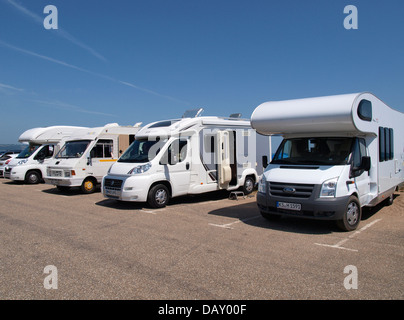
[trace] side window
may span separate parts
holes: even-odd
[[[100,139],[96,144],[91,151],[90,156],[93,158],[112,158],[113,156],[113,141],[111,140]]]
[[[360,148],[359,139],[356,139],[354,143],[352,165],[353,163],[353,167],[360,167],[361,163],[361,152]]]
[[[187,155],[188,145],[188,140],[184,138],[180,138],[182,139],[178,139],[174,140],[168,148],[166,152],[163,156],[160,162],[162,164],[169,164],[173,165],[181,162],[185,160]]]
[[[46,159],[47,158],[49,158],[53,156],[54,152],[54,145],[49,145],[47,151]]]
[[[37,159],[42,159],[49,158],[53,156],[54,146],[52,145],[46,145],[42,147],[36,155],[34,159],[39,160]]]
[[[382,161],[380,162],[385,161],[385,134],[384,129],[383,127],[379,127],[379,160]]]
[[[394,129],[390,128],[379,127],[379,159],[381,162],[384,161],[393,160],[394,158]]]
[[[372,121],[372,105],[370,101],[366,100],[361,100],[359,104],[357,112],[360,119],[364,120],[365,121]]]

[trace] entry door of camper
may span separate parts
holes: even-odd
[[[114,139],[99,139],[94,146],[90,153],[91,163],[89,170],[90,170],[92,175],[98,178],[102,178],[107,172],[110,166],[115,162],[117,157],[114,154]]]
[[[180,137],[180,138],[173,140],[163,157],[162,161],[167,164],[164,167],[166,178],[171,182],[172,190],[172,195],[175,196],[187,194],[190,186],[191,169],[190,142],[190,137]]]
[[[217,134],[217,159],[216,159],[218,167],[218,183],[220,188],[228,188],[232,176],[231,169],[230,163],[231,165],[230,142],[230,133],[227,131],[219,131]]]

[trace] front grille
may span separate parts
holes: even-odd
[[[269,182],[269,191],[270,195],[291,198],[295,198],[306,199],[310,198],[313,192],[314,188],[314,184],[293,184],[287,183]]]
[[[104,182],[104,187],[111,190],[120,190],[122,186],[123,181],[118,179],[110,179],[106,178]]]

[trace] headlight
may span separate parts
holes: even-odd
[[[320,197],[335,197],[336,195],[336,190],[338,178],[331,178],[333,179],[326,180],[322,185],[320,193]]]
[[[266,179],[264,174],[263,174],[259,181],[258,186],[258,192],[262,193],[266,193]]]
[[[143,165],[137,166],[131,169],[128,173],[129,174],[139,174],[143,173],[147,171],[151,168],[151,164],[150,162]]]
[[[23,159],[25,160],[21,160],[17,162],[17,165],[21,165],[25,164],[28,160],[29,159]]]

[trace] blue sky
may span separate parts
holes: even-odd
[[[0,0],[0,108],[1,112],[0,143],[16,143],[20,134],[29,128],[54,125],[74,125],[94,127],[113,122],[125,125],[180,117],[186,109],[204,107],[204,115],[226,116],[238,112],[248,119],[255,107],[266,101],[370,91],[393,108],[404,112],[403,76],[404,72],[404,2],[400,0],[373,1],[335,0],[234,1],[208,0],[104,0]],[[48,30],[43,27],[44,7],[51,4],[58,8],[58,30]],[[358,30],[346,30],[342,24],[347,15],[343,12],[345,5],[355,5],[358,10]]]

